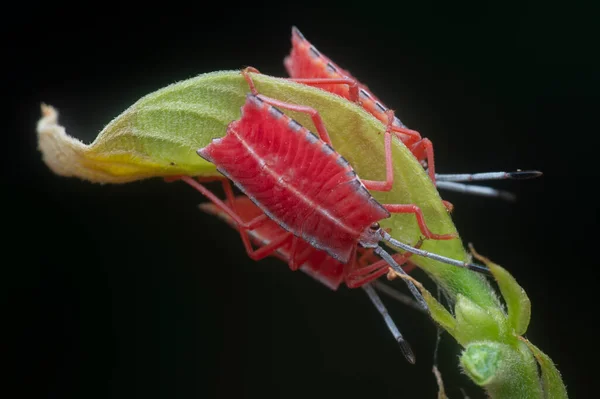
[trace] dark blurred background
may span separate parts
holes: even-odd
[[[333,292],[272,258],[256,263],[248,260],[237,234],[215,218],[200,213],[195,206],[205,199],[181,183],[168,185],[157,179],[123,185],[100,185],[52,175],[37,150],[35,128],[42,100],[57,107],[68,133],[89,144],[107,123],[142,96],[171,83],[211,71],[255,66],[268,75],[285,76],[282,59],[290,50],[290,27],[295,24],[321,51],[364,82],[409,125],[434,141],[439,173],[529,169],[541,169],[545,176],[534,181],[494,183],[519,195],[517,204],[450,193],[442,195],[455,204],[454,220],[464,240],[512,272],[534,302],[528,337],[556,361],[572,397],[590,397],[595,356],[598,252],[597,147],[600,79],[594,11],[570,3],[559,8],[544,2],[520,2],[519,6],[420,2],[393,5],[323,3],[319,9],[302,2],[269,5],[218,3],[207,6],[198,1],[195,6],[147,5],[137,8],[94,3],[77,8],[54,3],[16,5],[4,14],[4,96],[9,126],[3,128],[3,264],[6,299],[5,325],[15,336],[4,341],[5,350],[17,350],[17,359],[7,364],[18,373],[22,398],[31,393],[50,398],[212,397],[435,398],[437,389],[431,370],[436,328],[425,317],[398,303],[385,302],[417,354],[416,366],[407,364],[362,290]],[[457,370],[459,346],[445,334],[440,350],[440,366],[450,398],[462,398],[461,387],[473,399],[484,395]]]

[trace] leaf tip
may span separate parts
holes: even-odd
[[[53,106],[41,103],[40,107],[42,116],[37,125],[38,143],[38,149],[42,152],[43,160],[54,173],[64,176],[78,176],[77,171],[81,162],[81,155],[85,150],[86,146],[83,143],[67,134],[64,127],[58,124],[58,112]]]

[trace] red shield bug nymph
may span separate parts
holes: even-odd
[[[514,196],[509,193],[488,187],[461,184],[462,181],[474,181],[508,179],[525,179],[540,176],[541,172],[533,171],[499,172],[470,174],[455,174],[441,175],[435,173],[434,154],[432,142],[426,138],[422,138],[419,132],[410,129],[363,84],[356,79],[346,70],[341,68],[312,45],[297,28],[292,27],[292,49],[289,55],[284,59],[284,64],[293,81],[317,87],[343,97],[359,104],[367,111],[384,123],[388,124],[388,131],[393,132],[410,150],[419,161],[427,165],[429,175],[432,181],[438,188],[465,193],[514,200]],[[451,210],[451,204],[445,203],[448,209]]]
[[[347,71],[338,66],[314,47],[295,26],[292,30],[292,50],[289,56],[285,58],[284,64],[289,74],[294,81],[310,85],[314,85],[358,103],[367,111],[384,123],[389,124],[389,130],[394,133],[411,151],[419,161],[427,161],[428,171],[431,179],[435,184],[435,171],[433,147],[429,139],[421,137],[420,133],[406,127],[394,113],[389,109],[374,95],[370,92],[368,88],[357,80]]]
[[[289,235],[271,243],[269,248],[273,251],[289,238],[294,249],[299,240],[304,240],[314,247],[323,250],[339,261],[346,263],[356,255],[356,244],[375,249],[376,253],[396,265],[392,258],[379,247],[379,241],[385,241],[401,249],[449,264],[487,273],[486,267],[461,262],[414,248],[394,239],[379,227],[377,221],[389,217],[391,213],[410,213],[416,215],[423,236],[432,239],[455,239],[455,234],[436,234],[429,231],[419,208],[412,204],[381,204],[372,197],[365,184],[370,182],[360,180],[348,162],[327,143],[276,108],[266,103],[270,98],[249,94],[242,110],[242,118],[230,124],[224,137],[214,140],[207,146],[197,151],[199,155],[216,165],[218,170],[239,188],[265,213],[258,220],[247,223],[246,230],[256,227],[269,218],[275,220]],[[292,263],[297,255],[293,249]],[[295,109],[299,106],[289,105]]]

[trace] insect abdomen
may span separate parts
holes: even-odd
[[[229,124],[226,136],[213,142],[197,152],[203,157],[216,165],[219,171],[229,178],[269,216],[285,229],[300,237],[316,248],[322,249],[341,262],[347,262],[362,232],[373,223],[389,216],[388,212],[373,198],[360,182],[349,164],[339,154],[309,131],[273,107],[269,106],[253,95],[248,95],[246,103],[242,108],[242,118]]]
[[[385,124],[388,120],[385,112],[389,109],[364,85],[358,82],[348,71],[341,68],[328,58],[322,54],[309,42],[304,37],[296,28],[292,33],[292,49],[290,55],[284,59],[284,64],[290,77],[302,79],[311,78],[346,78],[354,80],[358,83],[359,91],[359,100],[363,108]],[[349,86],[337,84],[320,84],[314,86],[326,91],[339,95],[347,99],[351,100]],[[394,119],[394,125],[401,127],[407,127],[397,118]]]

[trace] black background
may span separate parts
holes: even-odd
[[[124,185],[99,185],[52,175],[36,149],[35,126],[42,100],[57,107],[68,133],[90,143],[105,124],[142,96],[171,83],[211,71],[253,66],[270,75],[285,76],[282,60],[290,48],[290,27],[296,24],[321,51],[363,81],[409,125],[434,141],[439,173],[539,168],[546,174],[535,181],[495,183],[518,194],[517,204],[449,193],[443,196],[455,204],[454,220],[465,242],[475,242],[477,249],[511,271],[533,300],[533,314],[528,337],[556,361],[573,398],[593,391],[597,304],[596,281],[598,260],[597,147],[600,78],[592,10],[577,7],[555,8],[544,2],[510,5],[464,5],[423,2],[390,6],[375,4],[326,4],[312,9],[305,2],[239,6],[225,2],[204,6],[146,5],[135,8],[96,3],[78,8],[59,4],[21,5],[4,15],[5,89],[9,126],[3,128],[3,266],[7,296],[6,326],[17,334],[3,343],[18,354],[8,366],[17,372],[22,396],[32,392],[49,398],[142,397],[247,397],[434,398],[437,390],[431,370],[436,329],[426,318],[401,305],[388,303],[392,314],[417,352],[417,366],[407,364],[361,290],[332,292],[275,260],[248,261],[236,232],[194,208],[203,198],[182,184],[167,185],[158,179]],[[450,396],[459,399],[461,387],[473,398],[483,396],[457,369],[458,346],[446,335],[441,348],[441,367]]]

